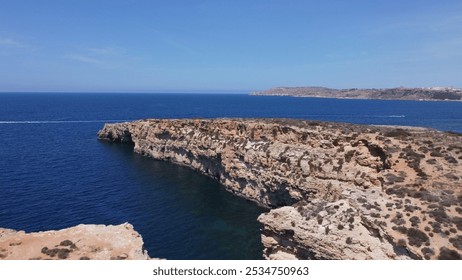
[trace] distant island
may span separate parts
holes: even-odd
[[[357,88],[345,89],[335,89],[323,87],[277,87],[266,90],[252,92],[251,95],[265,95],[284,96],[307,97],[337,98],[354,99],[373,99],[396,100],[439,100],[462,101],[462,89],[450,87],[439,87],[417,88],[408,88],[402,87],[396,88],[374,89],[361,89]]]

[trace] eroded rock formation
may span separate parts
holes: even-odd
[[[0,259],[24,260],[57,259],[79,259],[84,260],[93,259],[97,260],[124,259],[132,259],[145,260],[150,258],[147,253],[143,248],[143,241],[141,236],[136,232],[131,224],[126,223],[116,226],[94,225],[80,225],[73,227],[56,231],[50,231],[30,233],[0,228]]]
[[[272,209],[258,218],[263,225],[262,240],[265,247],[264,256],[269,259],[432,259],[461,258],[462,246],[462,135],[440,132],[428,129],[401,127],[383,127],[297,120],[273,119],[255,119],[169,120],[149,119],[129,123],[107,124],[98,134],[100,139],[112,141],[133,143],[135,152],[160,160],[164,160],[190,167],[221,182],[227,190]]]

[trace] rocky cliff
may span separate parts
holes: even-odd
[[[148,119],[129,123],[107,124],[98,134],[100,139],[111,141],[133,143],[135,152],[157,159],[188,166],[219,181],[228,191],[272,209],[258,218],[263,225],[262,236],[265,258],[273,259],[460,259],[462,250],[462,135],[417,128],[367,126],[313,121],[274,119],[217,119],[207,120],[193,119],[171,120]]]
[[[0,228],[0,259],[25,260],[56,259],[105,260],[116,259],[114,260],[132,259],[145,260],[150,258],[147,253],[143,248],[143,241],[141,237],[133,228],[131,224],[126,223],[115,226],[93,225],[80,225],[62,230],[31,233]]]

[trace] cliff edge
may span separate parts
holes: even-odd
[[[268,259],[460,259],[462,251],[462,135],[421,128],[370,126],[302,120],[272,119],[183,119],[174,120],[148,119],[128,123],[106,124],[98,134],[101,140],[132,143],[135,152],[153,158],[187,166],[217,180],[229,191],[271,209],[258,218],[262,225],[262,242],[265,248],[263,254]]]
[[[145,260],[150,259],[147,253],[143,248],[143,241],[141,236],[136,232],[131,224],[126,223],[119,225],[111,226],[99,225],[81,225],[56,231],[50,231],[30,233],[8,229],[0,228],[0,260],[6,259],[15,260],[64,259],[77,260],[119,260],[130,259]]]

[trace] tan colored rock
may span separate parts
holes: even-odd
[[[147,252],[143,248],[143,241],[141,236],[136,232],[131,224],[127,223],[115,226],[95,225],[81,225],[56,231],[50,231],[30,233],[8,229],[0,229],[0,259],[22,260],[59,259],[65,259],[76,260],[83,259],[102,260],[131,259],[144,260],[149,259]]]
[[[227,190],[269,208],[277,208],[258,218],[264,226],[262,240],[265,247],[265,258],[387,259],[411,258],[415,259],[462,258],[462,136],[454,133],[445,133],[423,128],[371,126],[299,120],[273,119],[194,119],[168,120],[150,119],[130,123],[106,124],[99,133],[99,137],[106,140],[133,143],[135,152],[160,160],[164,160],[190,167],[221,182]],[[356,216],[351,231],[336,228],[352,212]],[[324,224],[317,224],[317,215],[324,215]],[[349,214],[331,210],[336,206]]]
[[[264,255],[269,259],[280,259],[281,252],[287,255],[288,251],[292,253],[292,257],[298,259],[407,259],[411,258],[405,250],[396,250],[395,246],[387,240],[390,239],[385,232],[366,216],[361,215],[358,209],[349,204],[347,200],[339,200],[334,203],[326,203],[322,201],[314,201],[304,206],[299,205],[295,207],[289,206],[278,208],[260,216],[259,220],[264,226],[262,239],[275,241],[263,243],[265,247]]]

